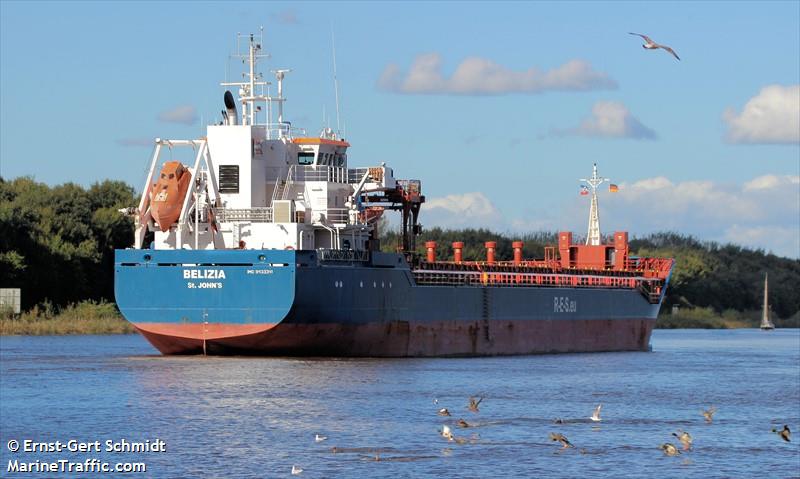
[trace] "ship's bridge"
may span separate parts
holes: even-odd
[[[343,140],[322,138],[304,137],[302,138],[293,138],[291,143],[298,145],[297,162],[300,165],[316,165],[338,167],[347,167],[347,160],[346,149],[351,145]]]

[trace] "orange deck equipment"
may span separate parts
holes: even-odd
[[[161,231],[166,232],[179,218],[184,198],[188,189],[191,176],[186,168],[178,161],[170,161],[163,164],[159,179],[153,186],[151,192],[151,212]]]

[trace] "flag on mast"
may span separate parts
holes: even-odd
[[[609,191],[612,192],[618,192],[619,188],[618,189],[618,185],[614,184],[609,184]]]
[[[581,189],[580,194],[581,196],[585,196],[589,194],[588,187],[584,185],[581,185]]]

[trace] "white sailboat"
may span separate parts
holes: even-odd
[[[762,317],[760,327],[763,330],[770,330],[774,329],[774,325],[770,319],[769,307],[768,296],[768,273],[765,274],[764,291],[764,299],[763,304]]]

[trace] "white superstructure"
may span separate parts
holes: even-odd
[[[255,67],[261,55],[260,38],[239,35],[240,44],[248,50],[240,55],[247,67],[242,82],[224,82],[223,86],[238,91],[238,103],[230,91],[225,91],[223,121],[207,127],[207,137],[194,140],[174,140],[156,139],[146,184],[136,214],[136,248],[175,249],[322,249],[365,250],[377,246],[368,244],[374,224],[385,208],[402,210],[407,218],[410,210],[405,201],[408,184],[394,180],[392,169],[383,165],[366,168],[349,168],[347,154],[348,142],[326,127],[319,137],[310,137],[284,120],[284,80],[289,70],[273,70],[277,85],[277,96],[270,96],[269,85]],[[193,148],[195,163],[186,166],[191,180],[180,207],[180,216],[171,226],[157,225],[157,218],[152,214],[154,182],[164,160],[164,152],[176,148]],[[155,233],[151,244],[145,244],[148,231]],[[413,182],[412,189],[419,199],[419,182]]]

